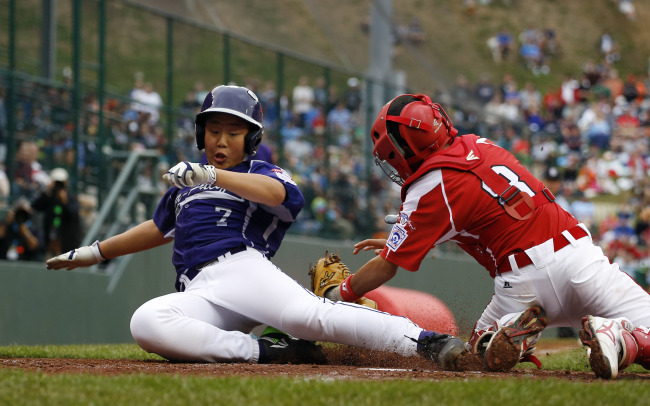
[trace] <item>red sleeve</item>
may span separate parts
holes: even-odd
[[[385,259],[409,271],[417,271],[422,261],[432,247],[450,239],[457,234],[454,228],[452,211],[447,199],[447,192],[444,187],[441,170],[435,170],[425,174],[415,182],[411,184],[401,208],[399,221],[392,228],[386,245],[381,255]]]

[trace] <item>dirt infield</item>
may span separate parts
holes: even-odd
[[[41,358],[0,358],[0,368],[16,368],[48,374],[62,374],[66,373],[114,376],[128,374],[160,374],[206,376],[282,377],[302,377],[307,379],[342,380],[356,379],[367,380],[407,379],[428,380],[497,378],[515,378],[538,379],[553,378],[571,381],[600,381],[590,372],[557,371],[530,369],[517,369],[504,373],[482,371],[479,362],[467,367],[472,370],[459,372],[443,371],[435,365],[419,357],[402,357],[395,354],[375,352],[348,347],[325,349],[329,361],[328,365],[274,365],[215,363],[176,363],[152,360]],[[636,373],[621,373],[619,379],[633,379],[650,380],[650,374]]]

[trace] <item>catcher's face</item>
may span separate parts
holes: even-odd
[[[244,160],[246,156],[244,151],[245,141],[245,137],[249,130],[248,124],[244,119],[230,114],[217,112],[209,115],[206,120],[205,125],[205,150],[208,161],[208,163],[220,169],[224,169],[236,166]]]

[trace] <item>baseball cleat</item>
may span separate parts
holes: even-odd
[[[418,346],[418,351],[427,358],[432,360],[440,365],[444,370],[454,370],[458,368],[458,361],[467,353],[464,342],[460,339],[451,335],[445,334],[441,334],[430,331],[425,331],[420,336],[419,340],[417,340]]]
[[[622,352],[620,326],[616,321],[589,315],[582,319],[583,328],[579,333],[580,339],[583,345],[588,347],[589,361],[591,367],[596,376],[605,379],[614,379],[618,376],[619,354]]]
[[[487,370],[492,371],[508,371],[521,361],[522,357],[526,352],[531,353],[534,344],[542,331],[546,326],[548,322],[544,311],[539,306],[533,306],[522,312],[512,320],[499,329],[490,340],[484,354],[483,361]]]
[[[260,354],[258,363],[263,364],[327,364],[327,358],[323,351],[321,346],[311,341],[295,338],[276,329],[276,332],[265,334],[259,337],[258,341],[260,348]]]

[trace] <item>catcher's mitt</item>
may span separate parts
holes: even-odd
[[[334,253],[328,255],[328,251],[326,251],[325,256],[319,259],[315,265],[310,267],[309,274],[311,278],[311,291],[318,296],[325,297],[326,292],[332,288],[340,289],[339,287],[351,274],[347,266],[342,261],[338,254]],[[364,297],[362,297],[354,302],[377,310],[377,303]]]

